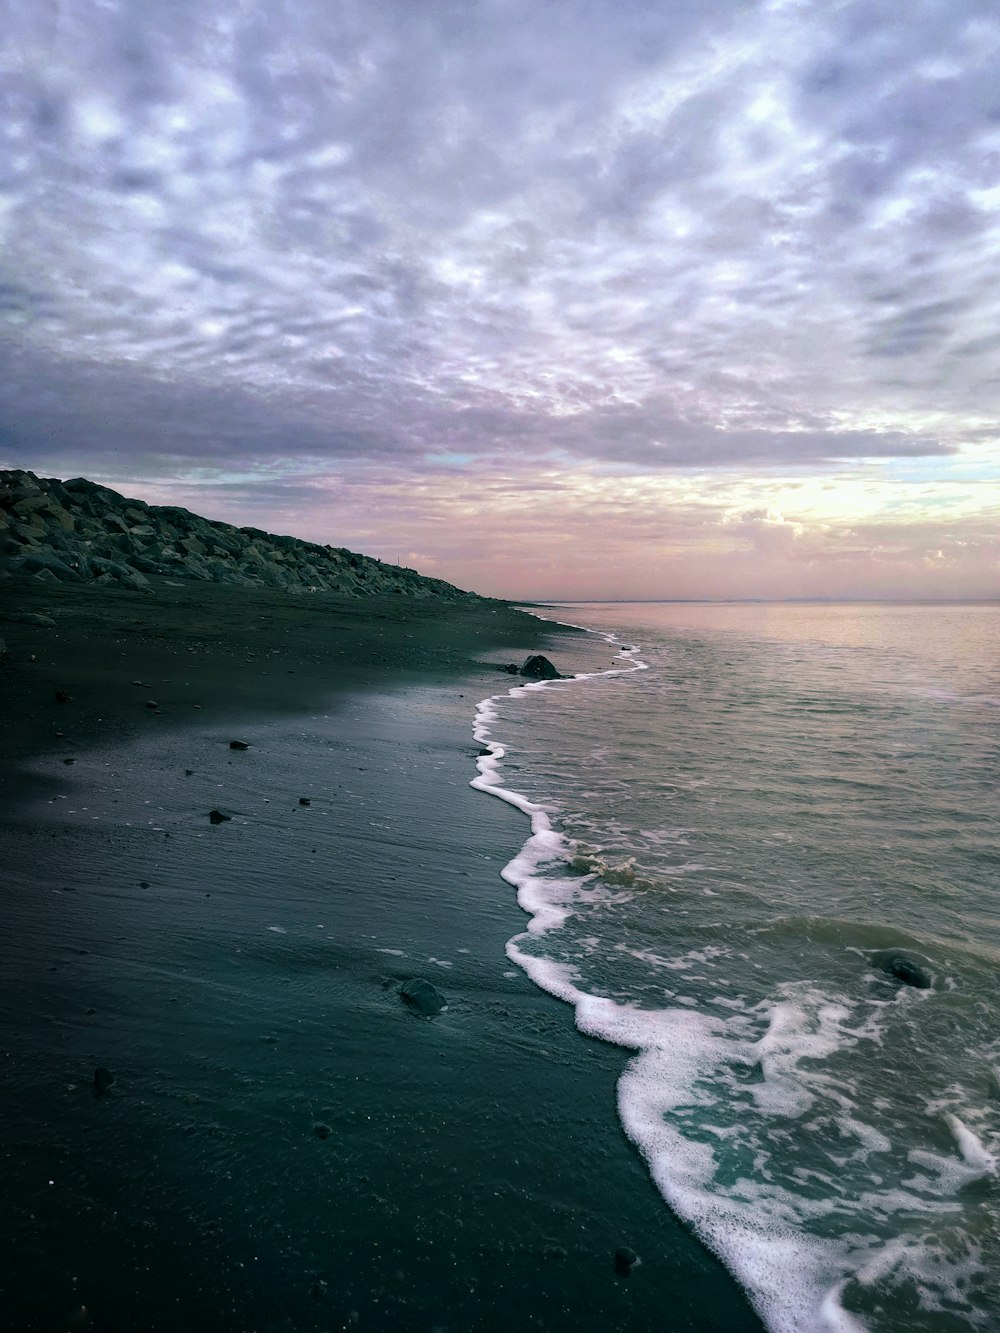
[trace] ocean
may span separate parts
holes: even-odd
[[[606,670],[563,681],[514,686],[479,705],[475,735],[485,750],[474,785],[516,805],[531,818],[531,836],[502,872],[529,919],[506,953],[539,987],[573,1005],[579,1031],[633,1051],[607,1112],[607,1135],[623,1131],[638,1148],[665,1203],[731,1271],[772,1333],[993,1329],[1000,1326],[1000,998],[996,984],[1000,952],[1000,605],[650,604],[570,604],[545,614],[603,635],[617,655]]]

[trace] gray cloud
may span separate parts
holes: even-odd
[[[0,214],[7,239],[0,269],[2,456],[42,470],[223,479],[241,469],[402,465],[444,458],[454,467],[543,459],[641,471],[714,466],[833,466],[846,457],[951,456],[996,407],[997,250],[1000,20],[989,0],[821,3],[530,3],[526,0],[426,4],[152,0],[144,5],[73,0],[57,8],[10,5],[0,83]]]

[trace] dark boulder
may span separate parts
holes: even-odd
[[[231,740],[228,747],[232,750],[236,750],[243,751],[249,749],[249,743],[241,740]]]
[[[43,572],[51,573],[58,580],[64,582],[81,582],[81,577],[78,571],[72,568],[57,556],[47,551],[41,550],[9,560],[10,573],[37,574]]]
[[[881,959],[881,967],[887,974],[904,983],[919,989],[929,989],[932,984],[932,977],[930,972],[902,953],[892,953]]]
[[[114,1076],[105,1066],[99,1066],[95,1069],[94,1076],[94,1084],[95,1092],[99,1095],[105,1094],[114,1082]]]
[[[564,678],[547,658],[540,654],[536,654],[528,657],[520,668],[520,675],[531,679],[542,680],[555,680]]]
[[[404,983],[399,993],[404,1002],[418,1013],[429,1018],[439,1013],[447,1007],[447,1002],[434,985],[422,978],[413,978]]]
[[[208,817],[213,825],[231,821],[231,817],[223,813],[217,809],[213,809],[209,813]]]
[[[631,1248],[623,1246],[616,1249],[614,1253],[614,1271],[619,1276],[628,1277],[640,1262],[639,1256]]]

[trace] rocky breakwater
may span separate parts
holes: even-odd
[[[65,481],[38,477],[28,471],[0,471],[0,566],[9,573],[49,581],[146,589],[152,576],[281,589],[294,593],[328,591],[343,596],[388,595],[455,600],[475,597],[447,583],[348,550],[205,519],[181,507],[148,505],[81,477]]]

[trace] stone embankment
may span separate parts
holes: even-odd
[[[350,551],[206,519],[178,506],[151,506],[80,477],[65,482],[36,476],[28,471],[0,471],[0,564],[10,573],[46,581],[113,586],[141,590],[149,586],[149,575],[287,590],[290,594],[324,590],[343,596],[388,595],[455,600],[475,597],[445,582]]]

